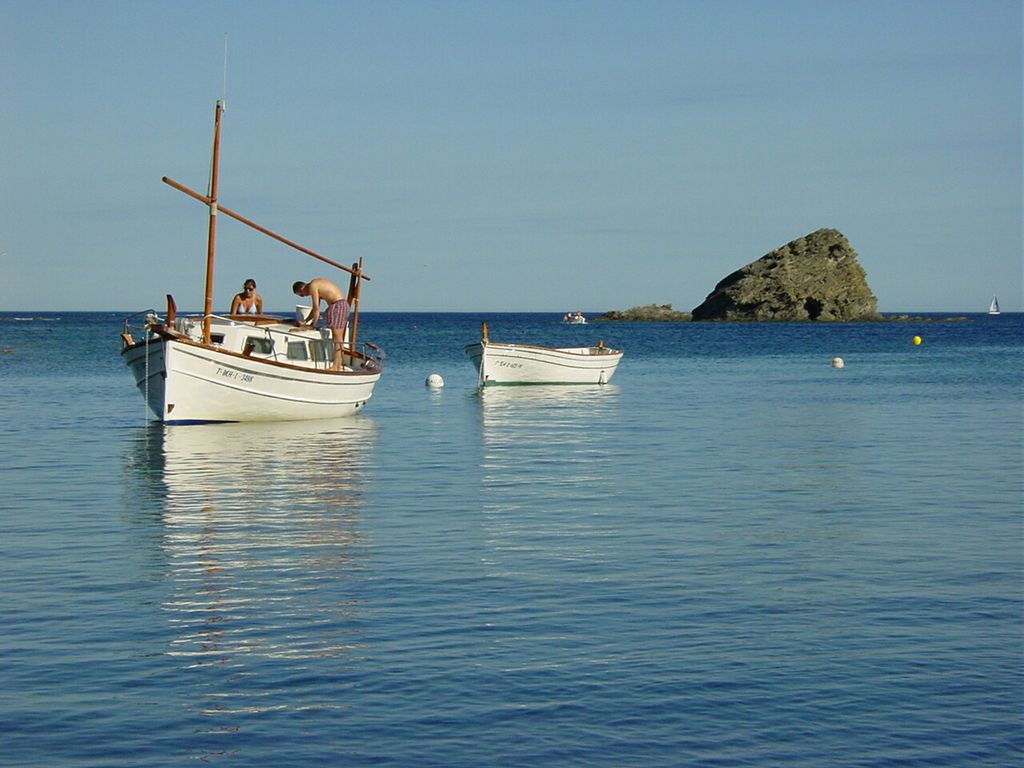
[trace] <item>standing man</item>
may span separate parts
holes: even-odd
[[[316,278],[308,282],[297,281],[293,285],[293,292],[299,296],[311,298],[312,310],[305,322],[296,324],[300,328],[308,327],[315,329],[320,315],[320,300],[324,301],[327,306],[324,316],[326,326],[331,330],[334,348],[334,359],[332,370],[340,370],[342,361],[342,353],[349,312],[348,302],[338,286],[324,278]]]

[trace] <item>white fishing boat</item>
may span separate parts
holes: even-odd
[[[372,344],[356,349],[362,281],[370,279],[362,273],[362,260],[347,268],[253,223],[220,204],[217,198],[220,126],[224,103],[218,100],[215,111],[213,157],[208,195],[200,194],[166,177],[162,181],[209,206],[204,312],[200,315],[178,315],[174,299],[168,294],[166,312],[162,318],[153,309],[130,316],[124,323],[121,354],[154,416],[166,424],[189,424],[219,422],[284,421],[342,417],[355,413],[366,405],[382,372],[381,360]],[[335,349],[330,330],[297,329],[289,319],[258,315],[214,315],[212,308],[216,223],[219,213],[233,218],[280,242],[350,274],[347,298],[350,306],[350,320],[342,346],[341,370],[332,370]]]
[[[988,312],[989,315],[1000,315],[1000,310],[997,298],[995,295],[992,298]]]
[[[564,315],[561,322],[567,324],[575,324],[580,325],[587,324],[587,320],[583,312],[569,312]]]
[[[489,340],[486,322],[482,330],[481,342],[465,345],[465,350],[478,372],[480,386],[555,384],[607,384],[614,374],[623,355],[622,351],[606,347],[600,340],[596,346],[569,348],[553,348],[531,345],[493,342]]]

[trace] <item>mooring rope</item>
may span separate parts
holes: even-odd
[[[145,363],[144,372],[145,370],[144,403],[145,407],[144,412],[144,424],[148,419],[147,413],[149,405],[149,350],[150,330],[147,326],[145,330]]]

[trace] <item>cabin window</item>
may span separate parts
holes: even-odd
[[[246,340],[244,348],[251,348],[251,354],[268,355],[272,354],[274,350],[274,341],[270,339],[260,337],[248,336]]]
[[[313,360],[317,362],[333,361],[334,352],[333,347],[333,342],[329,340],[313,340],[308,342],[309,344],[310,355]]]
[[[224,340],[224,334],[211,334],[210,338],[211,344],[223,344]]]
[[[309,359],[305,343],[301,341],[294,342],[288,342],[287,347],[287,358],[291,360],[302,360],[304,361]]]

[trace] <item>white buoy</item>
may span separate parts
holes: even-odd
[[[433,389],[438,389],[444,387],[444,381],[442,377],[435,373],[431,373],[426,380],[426,386]]]
[[[840,369],[844,367],[844,360],[840,357],[834,357],[831,362],[832,368]]]

